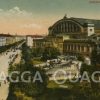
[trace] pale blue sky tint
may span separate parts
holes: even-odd
[[[25,10],[41,16],[45,16],[49,14],[50,15],[54,15],[56,16],[60,14],[62,15],[66,13],[70,16],[84,16],[82,17],[88,16],[92,16],[93,14],[93,18],[96,14],[96,16],[100,16],[100,14],[98,15],[100,8],[100,3],[96,4],[98,3],[94,4],[89,2],[89,0],[0,0],[0,8],[3,9],[10,9],[16,6],[17,6],[21,9],[24,9]]]

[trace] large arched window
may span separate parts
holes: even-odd
[[[58,22],[53,25],[52,29],[52,33],[57,33],[55,34],[64,33],[77,33],[81,32],[81,26],[77,23],[73,21],[69,20],[64,21],[66,20],[59,22]]]

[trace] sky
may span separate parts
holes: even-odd
[[[32,34],[40,34],[40,35],[44,34],[48,34],[48,28],[52,25],[58,20],[64,17],[65,14],[67,14],[67,17],[72,17],[85,18],[100,19],[100,2],[98,3],[93,3],[89,2],[94,0],[0,0],[0,33],[8,34],[6,33],[15,34],[27,35]]]

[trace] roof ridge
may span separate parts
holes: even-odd
[[[96,19],[90,18],[91,19],[87,18],[82,18],[76,17],[72,17],[69,19],[78,19],[89,20],[97,20],[98,21],[99,20],[100,22],[100,19]]]

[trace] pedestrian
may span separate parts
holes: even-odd
[[[4,80],[4,84],[6,84],[6,80]]]

